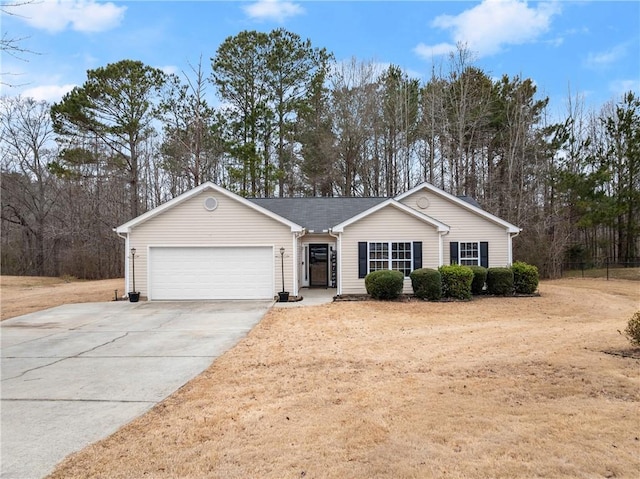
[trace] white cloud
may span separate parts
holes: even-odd
[[[180,68],[174,65],[164,65],[166,66],[161,66],[157,68],[161,70],[166,74],[169,75],[173,74],[177,74],[180,72]]]
[[[32,27],[54,33],[60,32],[68,28],[81,32],[99,32],[109,30],[119,25],[123,19],[127,6],[117,6],[111,2],[99,3],[94,0],[42,0],[20,6],[19,17]]]
[[[619,97],[628,92],[633,91],[640,94],[640,80],[630,80],[618,80],[612,81],[609,85],[609,90],[615,95]]]
[[[626,44],[619,44],[606,51],[595,53],[589,53],[589,54],[586,60],[586,66],[590,68],[605,68],[610,66],[623,58],[626,54],[627,47]]]
[[[51,103],[60,101],[64,95],[73,89],[77,85],[69,84],[63,85],[43,85],[26,89],[21,94],[21,96],[33,98],[38,101],[46,101]]]
[[[279,22],[283,22],[286,18],[298,15],[304,13],[304,9],[299,5],[295,3],[287,1],[271,0],[257,0],[259,1],[243,7],[243,9],[248,16],[254,19],[263,20],[273,20]]]
[[[428,45],[421,43],[414,48],[414,52],[419,55],[419,56],[429,60],[436,56],[448,55],[450,53],[455,51],[456,47],[455,45],[448,43],[441,43],[434,45]]]
[[[557,2],[545,3],[540,3],[530,8],[526,2],[519,0],[484,0],[483,2],[456,16],[448,15],[437,16],[432,23],[433,27],[451,31],[452,44],[464,44],[472,51],[477,52],[479,56],[488,56],[498,53],[506,45],[516,45],[534,41],[541,35],[549,30],[552,17],[561,11]],[[443,43],[432,46],[421,44],[416,47],[415,52],[430,59],[435,53],[444,54],[450,52],[445,47],[449,43]]]

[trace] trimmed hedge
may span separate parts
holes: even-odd
[[[534,294],[538,287],[539,277],[538,269],[536,266],[528,264],[524,262],[514,262],[511,269],[512,269],[514,277],[514,288],[516,294]]]
[[[434,269],[426,268],[422,268],[414,270],[410,273],[410,277],[415,296],[421,299],[426,299],[432,301],[436,301],[440,299],[442,295],[442,282],[440,272]]]
[[[471,299],[471,286],[473,278],[473,272],[470,267],[454,264],[439,267],[438,271],[440,272],[442,280],[442,293],[444,297],[460,299]]]
[[[489,268],[487,272],[487,292],[492,295],[509,296],[514,294],[514,275],[511,268],[501,267],[497,267],[495,268]]]
[[[379,270],[368,274],[365,278],[365,285],[367,293],[374,299],[386,300],[397,299],[402,292],[403,288],[404,275],[401,272],[393,270]]]
[[[487,277],[487,268],[480,266],[475,265],[470,267],[474,274],[471,286],[471,291],[473,295],[478,295],[483,293]]]

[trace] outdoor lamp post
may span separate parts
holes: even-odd
[[[289,294],[288,292],[285,292],[284,269],[284,258],[285,248],[281,247],[279,251],[280,251],[281,259],[281,264],[282,286],[282,290],[279,294],[279,301],[282,302],[288,302],[288,298]]]
[[[135,258],[136,248],[131,248],[130,253],[131,251],[132,265],[132,277],[133,291],[129,293],[129,298],[130,302],[137,302],[139,299],[139,294],[136,290],[135,281]]]
[[[282,292],[286,291],[285,290],[284,277],[284,256],[285,248],[283,247],[280,248],[281,259],[281,263],[282,283]]]
[[[136,292],[135,281],[135,258],[136,248],[131,248],[132,266],[132,272],[133,288],[133,292]]]

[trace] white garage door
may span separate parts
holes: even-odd
[[[254,299],[271,299],[274,295],[274,255],[272,247],[151,247],[149,257],[149,298],[155,300]]]

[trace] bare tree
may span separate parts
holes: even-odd
[[[53,177],[47,169],[47,163],[55,156],[55,146],[48,104],[31,99],[1,97],[0,102],[0,149],[2,157],[2,198],[3,244],[13,246],[7,251],[3,251],[3,260],[7,259],[9,255],[22,264],[17,265],[17,271],[39,275],[45,275],[46,239],[49,216],[56,204],[57,194]],[[11,245],[11,234],[17,235],[17,241]],[[25,262],[16,259],[22,255]],[[22,249],[17,252],[14,248]]]
[[[3,29],[0,39],[0,52],[11,56],[21,61],[27,61],[26,55],[37,55],[37,53],[25,47],[24,44],[29,37],[15,37]],[[0,2],[0,14],[12,16],[20,16],[16,10],[23,6],[36,3],[33,0],[19,0],[15,1],[6,1]],[[5,81],[6,77],[14,75],[9,72],[0,72],[0,85],[11,86],[17,86],[13,84]]]
[[[333,131],[337,139],[336,149],[338,178],[337,190],[341,196],[357,196],[364,194],[363,174],[368,169],[365,165],[367,148],[367,143],[373,137],[372,126],[378,109],[376,96],[378,73],[373,62],[359,62],[354,58],[348,63],[339,63],[331,79]]]

